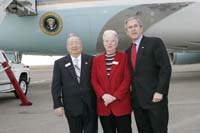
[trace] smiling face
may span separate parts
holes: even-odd
[[[82,50],[82,46],[80,38],[76,36],[71,36],[73,37],[68,38],[67,43],[67,49],[70,55],[74,56],[72,57],[77,57],[81,54]]]
[[[108,30],[104,32],[103,39],[104,48],[105,48],[107,54],[113,54],[115,52],[118,45],[118,41],[117,34],[116,32],[111,30]]]
[[[126,24],[126,32],[129,37],[135,42],[142,34],[143,32],[143,28],[141,24],[135,19],[131,20],[129,20]]]

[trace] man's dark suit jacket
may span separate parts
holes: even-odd
[[[66,116],[77,116],[81,114],[83,110],[83,105],[86,104],[90,112],[96,111],[96,99],[95,94],[92,88],[90,81],[91,74],[92,56],[84,54],[82,54],[81,59],[81,70],[80,83],[78,83],[78,82],[72,60],[70,55],[68,55],[62,58],[55,61],[54,66],[53,76],[52,87],[52,92],[54,107],[54,109],[63,106],[65,111]]]
[[[159,103],[154,103],[152,101],[154,92],[162,93],[163,95],[163,99],[160,103],[167,103],[168,101],[167,97],[169,88],[169,84],[171,75],[171,66],[166,49],[161,39],[158,38],[148,37],[143,36],[138,49],[136,63],[136,70],[133,69],[131,61],[131,52],[132,46],[131,46],[125,51],[128,55],[129,59],[130,70],[132,78],[132,101],[133,107],[134,107],[150,108]]]

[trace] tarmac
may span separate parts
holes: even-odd
[[[37,67],[31,67],[31,81],[28,92],[27,97],[33,104],[32,106],[18,106],[21,102],[20,100],[16,99],[13,93],[0,93],[0,133],[64,133],[69,133],[67,121],[65,117],[56,117],[53,111],[51,94],[50,90],[51,86],[52,70],[52,66],[39,66]],[[200,64],[194,64],[192,65],[173,65],[173,70],[169,94],[169,110],[170,116],[168,129],[169,133],[200,133]],[[134,115],[132,115],[132,125],[133,133],[137,133],[137,129],[135,125]],[[103,133],[100,122],[99,124],[99,133]]]

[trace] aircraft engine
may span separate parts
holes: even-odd
[[[200,63],[200,53],[169,53],[169,57],[172,64],[189,64]]]

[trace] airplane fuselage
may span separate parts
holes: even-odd
[[[120,0],[115,2],[112,0],[97,1],[91,0],[86,1],[80,0],[75,0],[71,2],[64,0],[59,1],[57,0],[37,0],[37,15],[35,16],[20,17],[13,14],[8,14],[0,25],[0,45],[1,49],[10,51],[13,50],[28,54],[53,55],[62,55],[66,54],[66,38],[69,33],[74,33],[80,36],[82,40],[84,51],[94,55],[98,52],[103,51],[102,38],[102,32],[107,29],[113,29],[117,31],[120,38],[119,47],[120,51],[126,49],[130,44],[131,40],[126,35],[123,20],[131,16],[137,16],[141,18],[144,23],[145,35],[162,37],[168,49],[172,51],[200,51],[200,41],[199,37],[200,31],[198,27],[200,22],[200,3],[198,2],[187,1],[151,2],[152,3],[141,1],[142,2],[126,0]]]

